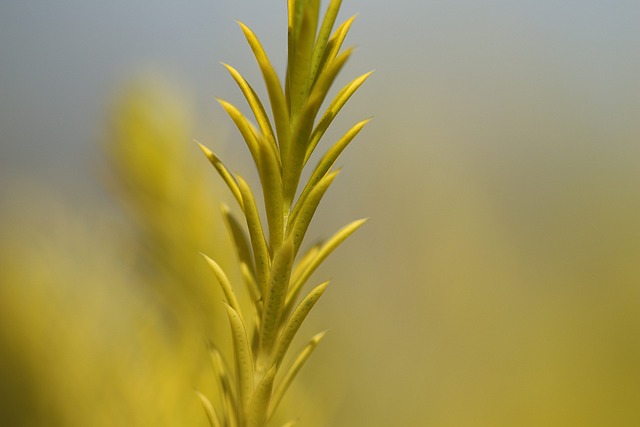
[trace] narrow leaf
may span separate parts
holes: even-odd
[[[356,17],[357,16],[353,16],[339,26],[329,40],[325,49],[324,55],[318,66],[317,78],[321,74],[323,69],[327,67],[327,65],[332,63],[335,58],[337,57],[348,32]]]
[[[336,19],[341,4],[341,0],[331,0],[326,12],[315,43],[312,57],[311,80],[315,82],[319,67],[326,48],[327,43]]]
[[[270,267],[270,261],[269,252],[261,223],[254,196],[250,188],[244,179],[238,175],[237,178],[238,185],[242,196],[245,209],[246,220],[249,231],[256,267],[256,278],[262,294],[264,294]]]
[[[289,314],[305,282],[323,261],[345,240],[367,221],[367,219],[361,219],[352,222],[335,233],[321,248],[313,259],[309,263],[305,269],[300,275],[290,288],[285,307],[285,314]]]
[[[290,201],[295,194],[303,167],[310,140],[310,136],[313,129],[314,121],[320,107],[338,73],[341,69],[351,54],[353,50],[347,50],[340,55],[320,76],[318,82],[314,88],[301,114],[295,124],[289,156],[286,160],[289,167],[284,169],[284,192],[286,201]]]
[[[222,211],[225,222],[233,240],[235,250],[240,264],[246,265],[252,275],[255,277],[255,271],[252,253],[250,247],[248,238],[243,228],[232,214],[227,206],[223,204],[222,207]],[[238,192],[240,193],[239,187]]]
[[[293,270],[291,278],[290,283],[295,283],[299,278],[301,274],[315,257],[319,251],[322,245],[321,243],[316,243],[307,250],[303,255]]]
[[[237,426],[237,409],[235,391],[232,386],[230,372],[218,349],[211,345],[210,352],[211,362],[215,373],[218,379],[217,383],[220,385],[224,408],[223,415],[224,420],[221,420],[225,426]]]
[[[235,106],[228,102],[218,98],[218,101],[231,118],[240,132],[258,168],[260,168],[259,153],[259,149],[257,137],[257,131],[253,126],[239,110]]]
[[[255,280],[255,277],[248,266],[244,263],[240,263],[241,274],[244,282],[249,292],[250,297],[258,315],[259,316],[261,312],[261,306],[260,301],[261,299],[260,290]]]
[[[238,400],[240,405],[242,414],[247,414],[249,407],[254,385],[253,360],[246,332],[245,326],[239,314],[231,307],[231,306],[226,305],[228,315],[230,323],[234,347],[235,364],[236,364]]]
[[[295,121],[299,114],[309,93],[311,81],[310,77],[311,69],[312,55],[318,21],[319,9],[319,0],[307,0],[296,5],[296,13],[300,13],[300,16],[294,16],[294,23],[293,36],[295,40],[289,78],[290,116],[292,121]],[[300,12],[297,11],[301,8]]]
[[[306,163],[335,117],[350,98],[355,92],[374,71],[371,71],[355,79],[342,89],[340,91],[334,98],[314,129],[312,133],[305,157],[304,163]]]
[[[229,280],[223,269],[212,259],[202,252],[201,254],[208,264],[213,271],[222,289],[228,304],[241,316],[241,313],[239,304]]]
[[[323,178],[324,178],[339,156],[343,151],[352,141],[370,120],[368,119],[360,122],[351,127],[327,152],[320,160],[318,164],[312,173],[299,198],[299,201],[304,201],[308,195]],[[300,208],[297,203],[291,215],[295,215]]]
[[[241,207],[243,207],[243,202],[241,194],[237,183],[235,179],[225,166],[220,160],[213,152],[203,145],[196,141],[200,148],[217,171],[227,185],[234,197],[238,202]]]
[[[201,402],[207,415],[209,422],[211,427],[222,427],[222,426],[213,406],[209,400],[204,394],[197,390],[195,391]]]
[[[270,356],[277,333],[280,326],[280,320],[282,315],[282,311],[285,301],[294,257],[293,248],[293,242],[287,238],[275,255],[274,258],[264,303],[264,310],[261,328],[260,353],[266,356]]]
[[[247,26],[240,22],[238,22],[255,56],[264,78],[271,105],[277,135],[281,153],[286,152],[289,136],[289,129],[288,122],[289,114],[284,94],[279,79],[262,46],[258,39],[255,35]]]
[[[291,226],[287,228],[294,243],[294,254],[297,254],[299,248],[302,243],[308,228],[318,206],[322,198],[333,181],[339,172],[335,171],[326,175],[313,188],[304,199],[297,201],[302,206],[290,216],[290,220]]]
[[[281,335],[274,357],[274,365],[280,366],[290,345],[303,322],[313,307],[322,295],[329,284],[328,280],[312,290],[299,304],[289,319]]]
[[[266,421],[276,373],[276,368],[273,367],[268,370],[266,374],[258,384],[255,391],[254,396],[251,403],[248,427],[260,427],[264,426]]]
[[[324,336],[327,332],[321,332],[313,337],[307,345],[302,349],[285,375],[282,381],[275,391],[272,398],[272,404],[270,408],[270,414],[273,414],[277,408],[284,395],[294,379],[304,364],[308,359]]]
[[[227,64],[223,63],[222,64],[229,72],[243,93],[251,109],[263,135],[267,137],[269,141],[275,144],[276,139],[270,122],[263,105],[255,91],[242,75],[234,68]]]
[[[283,200],[282,181],[282,173],[278,158],[278,154],[275,148],[264,141],[259,147],[259,151],[261,159],[261,177],[265,207],[269,228],[270,247],[272,252],[278,249],[283,239],[284,231],[284,211],[285,205]]]

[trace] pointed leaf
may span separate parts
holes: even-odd
[[[290,288],[285,307],[285,315],[290,312],[305,282],[323,261],[345,240],[367,221],[367,219],[360,219],[353,222],[342,228],[327,241],[321,248],[305,269],[300,275],[296,282],[293,282]]]
[[[274,258],[264,303],[264,310],[261,328],[261,338],[260,343],[261,353],[266,357],[270,356],[276,336],[280,326],[280,321],[282,314],[282,310],[286,299],[292,265],[294,257],[293,248],[293,242],[287,238],[275,255]]]
[[[211,427],[222,427],[222,426],[213,406],[209,400],[204,394],[197,390],[195,391],[200,400],[202,404],[209,421]]]
[[[223,179],[241,207],[243,207],[243,202],[241,194],[237,183],[235,179],[232,175],[216,155],[206,147],[196,141],[196,142],[209,160],[222,178]]]
[[[262,294],[264,295],[268,274],[270,267],[270,261],[269,252],[258,212],[256,203],[252,191],[244,179],[238,175],[237,178],[238,185],[242,196],[245,209],[246,220],[249,231],[256,267],[256,278]]]
[[[221,64],[227,69],[242,91],[251,109],[263,135],[265,135],[271,143],[275,144],[276,139],[270,122],[263,105],[255,91],[242,75],[234,68],[227,64],[223,63]]]
[[[329,40],[325,49],[324,55],[318,66],[318,71],[316,76],[316,80],[319,77],[323,69],[333,62],[333,60],[337,57],[348,32],[356,17],[357,16],[353,16],[339,26]]]
[[[327,43],[336,19],[341,4],[341,0],[331,0],[326,12],[315,43],[312,57],[311,80],[315,82],[321,61],[324,55]]]
[[[352,141],[370,120],[369,118],[356,124],[349,129],[342,138],[341,138],[328,150],[318,163],[301,194],[298,200],[304,200],[320,181],[324,178],[339,156],[343,151]],[[298,204],[296,204],[292,213],[292,216],[297,214]]]
[[[296,122],[291,142],[289,157],[285,158],[289,167],[284,169],[284,192],[286,202],[292,200],[297,188],[300,176],[303,168],[312,130],[313,130],[314,121],[318,111],[335,78],[351,54],[353,50],[347,50],[340,55],[320,76],[317,83],[306,104],[302,113]]]
[[[373,72],[373,70],[355,79],[346,86],[336,95],[316,126],[312,133],[305,157],[304,163],[306,163],[335,117],[350,98],[355,92]]]
[[[255,277],[248,267],[245,263],[240,263],[241,274],[246,287],[248,289],[251,300],[259,316],[261,312],[261,306],[260,302],[261,298],[260,291],[256,282],[255,281]]]
[[[242,409],[241,413],[246,414],[248,411],[253,390],[254,384],[253,360],[246,332],[245,326],[239,314],[230,306],[226,305],[228,315],[230,323],[234,347],[234,355],[236,367],[238,400]]]
[[[257,386],[251,403],[248,427],[260,427],[264,426],[266,421],[276,373],[276,368],[273,367],[268,370],[266,374]]]
[[[303,322],[313,307],[322,295],[329,284],[328,280],[312,290],[301,302],[294,311],[287,323],[281,335],[274,357],[274,363],[277,367],[281,364],[290,345]]]
[[[232,104],[219,98],[218,101],[231,118],[240,132],[258,168],[260,168],[257,135],[257,131],[241,112]]]
[[[319,11],[319,0],[298,1],[295,6],[294,25],[293,32],[294,44],[293,49],[289,51],[294,54],[290,58],[289,82],[290,114],[291,120],[295,122],[308,96],[311,84],[311,69],[312,55],[318,21]]]
[[[270,247],[272,252],[277,250],[283,240],[284,230],[284,213],[285,205],[283,200],[282,181],[282,174],[276,149],[268,143],[264,142],[260,144],[259,151],[261,159],[261,178],[265,207],[269,228]]]
[[[313,337],[310,341],[300,352],[287,372],[282,381],[275,391],[272,398],[272,404],[270,408],[270,414],[273,414],[293,380],[296,376],[304,364],[308,359],[324,336],[327,332],[321,332]]]
[[[315,257],[319,251],[322,245],[321,243],[316,243],[307,250],[303,255],[300,260],[295,266],[293,270],[290,282],[293,283],[297,282],[301,274]]]
[[[252,253],[250,247],[248,238],[243,228],[232,214],[227,206],[223,204],[222,207],[222,211],[225,222],[232,237],[236,254],[240,263],[246,265],[252,275],[255,277],[255,271]],[[237,189],[241,199],[242,197],[239,188]]]
[[[277,135],[281,153],[286,152],[289,136],[289,129],[288,122],[289,114],[284,95],[279,79],[264,50],[258,39],[255,35],[247,26],[240,22],[238,22],[256,58],[264,78],[271,105]]]
[[[224,410],[222,411],[223,417],[222,423],[226,426],[233,426],[237,425],[237,409],[235,391],[233,388],[231,380],[230,372],[218,349],[211,345],[210,350],[211,361],[214,372],[218,379],[217,383],[218,383],[221,389],[221,395],[223,400]]]
[[[290,218],[290,222],[291,226],[288,227],[289,235],[293,238],[294,246],[294,254],[297,254],[299,248],[302,243],[309,225],[322,198],[337,175],[340,171],[335,171],[326,175],[313,188],[304,199],[297,201],[301,205],[298,210],[294,210]]]
[[[234,292],[230,282],[227,276],[221,267],[212,259],[202,252],[201,254],[207,262],[210,267],[213,271],[222,289],[228,304],[241,316],[240,306]]]

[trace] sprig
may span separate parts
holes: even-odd
[[[333,120],[348,100],[372,73],[365,73],[341,89],[320,116],[320,110],[336,77],[354,50],[340,50],[354,19],[350,18],[332,32],[342,0],[331,0],[320,23],[320,0],[288,0],[288,62],[283,86],[257,36],[243,23],[239,23],[261,71],[269,98],[270,115],[250,83],[233,67],[223,64],[242,92],[254,116],[255,124],[230,102],[218,100],[241,134],[258,170],[266,215],[266,227],[260,215],[253,190],[239,174],[233,174],[211,150],[200,144],[202,150],[225,182],[238,204],[243,218],[239,220],[224,206],[223,213],[234,243],[244,283],[252,305],[251,310],[242,310],[227,275],[215,261],[204,255],[223,291],[232,334],[235,372],[228,370],[219,352],[212,350],[212,356],[223,394],[221,407],[217,408],[202,394],[198,393],[212,427],[260,427],[266,425],[292,381],[325,334],[316,334],[287,367],[283,367],[286,354],[302,323],[328,286],[328,281],[320,284],[301,299],[304,286],[318,266],[348,237],[366,221],[353,221],[324,243],[315,245],[298,257],[306,232],[319,204],[339,172],[331,169],[339,156],[369,120],[358,122],[322,156],[296,201],[303,169]]]

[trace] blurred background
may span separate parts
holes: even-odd
[[[640,3],[633,1],[412,1],[345,0],[338,20],[359,14],[346,43],[359,46],[335,87],[373,68],[377,71],[348,104],[325,138],[324,149],[354,122],[373,115],[374,119],[342,157],[343,172],[320,208],[309,235],[324,238],[352,219],[369,216],[372,220],[332,256],[314,280],[334,280],[300,334],[302,338],[328,328],[329,333],[306,367],[284,412],[306,426],[640,426],[640,155]],[[220,217],[219,202],[234,202],[192,141],[196,139],[215,150],[234,171],[251,171],[250,158],[234,127],[214,100],[217,96],[242,106],[242,96],[219,62],[231,63],[264,95],[260,76],[234,18],[242,20],[258,34],[281,76],[285,73],[286,1],[33,1],[3,0],[0,7],[0,424],[16,426],[206,426],[206,419],[192,388],[215,394],[214,376],[207,362],[207,345],[225,343],[227,326],[217,307],[222,296],[197,251],[216,258],[237,277],[232,250]]]

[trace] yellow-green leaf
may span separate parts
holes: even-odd
[[[315,43],[312,58],[312,64],[311,79],[315,82],[321,61],[324,55],[327,43],[336,19],[341,4],[341,0],[331,0],[326,12]]]
[[[204,394],[197,390],[195,391],[200,400],[202,404],[208,419],[211,427],[222,427],[222,426],[213,406],[209,400]]]
[[[283,198],[282,173],[276,149],[265,141],[259,145],[259,150],[261,161],[261,172],[260,174],[262,183],[265,206],[269,228],[270,247],[272,252],[276,251],[283,240],[284,230],[284,222],[285,206]]]
[[[250,402],[253,391],[254,383],[253,358],[250,348],[245,326],[239,314],[231,307],[231,306],[226,305],[228,315],[230,323],[232,336],[234,345],[234,357],[236,365],[237,385],[238,400],[240,405],[242,414],[247,414],[249,409]]]
[[[289,126],[288,122],[289,114],[283,90],[279,79],[262,46],[255,34],[247,26],[240,22],[238,22],[255,56],[262,73],[270,100],[277,135],[281,153],[286,152],[289,138]]]
[[[337,175],[340,171],[335,171],[324,176],[313,188],[304,199],[299,200],[292,214],[289,223],[291,224],[288,228],[288,234],[293,239],[294,245],[294,255],[297,254],[299,248],[302,243],[309,225],[322,198]]]
[[[350,98],[355,92],[373,72],[373,70],[355,79],[342,89],[339,92],[334,98],[325,112],[312,132],[306,154],[304,163],[306,163],[335,117]]]
[[[281,364],[289,347],[300,327],[309,313],[326,289],[329,284],[328,280],[312,290],[298,305],[289,319],[282,333],[274,356],[274,363],[277,367]]]
[[[267,289],[265,296],[263,316],[261,328],[261,338],[260,343],[261,353],[266,357],[270,355],[278,331],[280,326],[280,321],[282,314],[282,310],[286,299],[291,270],[294,258],[293,247],[293,243],[290,239],[286,239],[275,255]]]
[[[270,259],[269,252],[261,223],[254,196],[250,188],[244,179],[238,175],[237,178],[238,185],[243,199],[245,215],[251,241],[254,256],[256,271],[256,279],[261,290],[261,294],[264,295],[265,289],[270,267]]]
[[[327,332],[321,332],[313,337],[305,347],[300,352],[296,357],[279,385],[273,393],[272,402],[270,409],[270,414],[273,414],[293,380],[315,349],[326,333]]]
[[[242,136],[258,168],[260,168],[259,155],[259,149],[257,137],[257,131],[254,127],[236,107],[230,103],[219,98],[218,101],[228,114],[236,125]]]
[[[214,153],[205,146],[196,141],[200,148],[211,163],[227,185],[234,197],[238,202],[243,209],[243,203],[242,196],[239,189],[237,182],[233,176],[226,167]]]
[[[367,221],[367,219],[361,219],[352,222],[338,231],[323,245],[314,258],[310,261],[305,269],[300,275],[296,281],[291,285],[285,307],[285,313],[289,313],[303,286],[306,281],[322,262],[345,240]]]
[[[267,137],[271,143],[275,144],[276,139],[270,122],[263,105],[255,91],[242,75],[234,68],[227,64],[222,63],[236,82],[243,93],[251,109],[263,135]]]
[[[239,304],[229,280],[223,269],[212,259],[202,252],[201,254],[208,264],[213,271],[222,289],[228,304],[241,316],[241,313]]]
[[[258,384],[254,393],[250,408],[248,427],[263,427],[266,421],[276,373],[276,368],[273,367],[268,370],[266,374]]]
[[[231,213],[228,207],[223,204],[222,209],[223,216],[228,229],[233,241],[236,254],[241,265],[245,264],[254,279],[255,284],[255,271],[253,257],[248,238],[243,228],[235,217]],[[239,188],[238,191],[240,198],[242,198]]]

